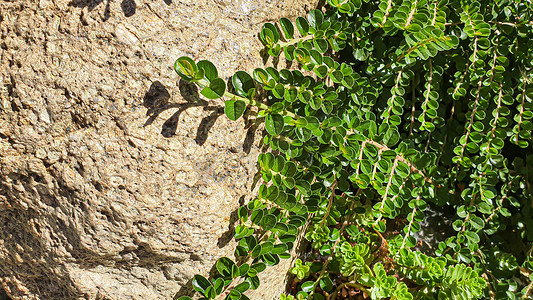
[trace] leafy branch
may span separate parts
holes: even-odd
[[[533,115],[533,29],[531,5],[528,1],[446,0],[406,0],[396,1],[328,0],[324,10],[311,10],[306,17],[264,24],[259,35],[267,54],[277,61],[284,59],[293,63],[293,69],[257,68],[250,74],[238,70],[226,84],[213,63],[180,56],[174,66],[180,77],[199,86],[204,98],[225,100],[225,115],[232,120],[238,120],[248,108],[257,110],[256,118],[264,122],[264,152],[258,156],[258,178],[262,178],[257,197],[238,209],[239,223],[235,229],[237,263],[225,256],[217,261],[215,274],[208,278],[197,274],[193,279],[193,288],[205,299],[247,299],[246,290],[260,288],[259,273],[289,257],[300,237],[309,241],[305,257],[300,257],[289,271],[297,276],[281,299],[335,299],[348,293],[372,299],[443,299],[528,298],[532,290],[533,259],[531,253],[533,238],[532,179],[533,169],[532,123]],[[265,91],[266,99],[260,99],[255,91]],[[527,279],[517,281],[522,274]]]

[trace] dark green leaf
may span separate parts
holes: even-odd
[[[270,214],[268,214],[262,218],[261,222],[261,226],[262,226],[264,230],[269,230],[273,228],[275,226],[277,219],[274,215]]]
[[[285,88],[283,84],[278,83],[274,88],[272,91],[272,92],[274,96],[275,97],[279,99],[284,99]]]
[[[285,18],[282,18],[279,20],[280,24],[280,25],[284,33],[286,39],[292,39],[294,35],[294,27],[292,23],[289,19]]]
[[[282,116],[277,114],[270,114],[272,115],[267,115],[265,119],[265,127],[267,131],[269,134],[274,136],[278,135],[282,133],[284,128],[284,120]]]
[[[214,79],[218,78],[218,73],[217,69],[214,65],[214,64],[209,61],[205,60],[200,60],[197,64],[198,69],[200,69],[204,71],[204,76],[210,81],[214,80]]]
[[[250,90],[250,89],[254,88],[254,84],[251,76],[247,73],[243,71],[238,71],[233,75],[232,79],[232,83],[236,93],[240,96],[243,97],[247,97]]]
[[[314,287],[314,282],[312,281],[307,281],[303,283],[301,287],[301,290],[305,292],[310,292]]]
[[[212,285],[210,281],[204,277],[200,275],[194,275],[192,283],[193,289],[202,294],[205,295],[206,290],[210,287],[212,287]]]
[[[228,276],[231,275],[232,271],[232,267],[235,266],[235,263],[230,259],[226,257],[222,257],[218,259],[216,263],[216,267],[219,273],[224,276]]]
[[[323,21],[323,14],[320,10],[316,9],[309,11],[307,18],[309,22],[309,25],[314,28],[318,28],[318,27]]]
[[[242,293],[246,292],[251,286],[251,284],[250,283],[245,281],[246,282],[243,282],[236,286],[234,289]]]
[[[225,106],[224,110],[226,115],[229,119],[234,121],[241,117],[243,115],[246,108],[246,104],[243,101],[239,100],[228,100],[226,101],[225,102]]]
[[[297,28],[302,36],[306,36],[308,34],[309,28],[309,24],[306,19],[302,17],[298,17],[296,20],[296,24]]]
[[[214,78],[216,79],[211,80],[208,87],[205,87],[201,92],[201,94],[210,99],[216,99],[220,98],[224,95],[226,87],[225,81],[223,79],[219,78]]]
[[[314,47],[321,53],[325,53],[328,49],[328,44],[326,40],[322,39],[315,39],[313,43],[314,43]]]
[[[265,23],[261,31],[260,36],[261,40],[267,47],[271,47],[279,41],[279,34],[276,27],[271,23]]]

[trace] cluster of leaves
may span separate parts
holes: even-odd
[[[237,263],[223,256],[216,263],[217,272],[208,279],[200,275],[194,276],[193,287],[205,298],[248,299],[244,291],[259,288],[259,272],[290,256],[300,233],[310,242],[311,253],[305,262],[298,260],[291,271],[296,277],[293,295],[282,295],[282,299],[335,299],[349,291],[374,299],[432,299],[527,298],[533,288],[533,191],[533,140],[533,4],[527,0],[375,0],[328,0],[326,6],[292,22],[284,17],[277,24],[265,23],[259,37],[274,60],[285,59],[297,69],[256,68],[251,74],[240,70],[231,78],[228,88],[212,63],[183,57],[176,61],[175,68],[182,79],[196,83],[206,98],[225,98],[225,113],[232,121],[240,118],[248,108],[254,110],[258,119],[264,119],[266,131],[264,141],[269,150],[259,156],[258,166],[262,181],[257,198],[238,210],[239,222],[235,230]],[[422,253],[416,236],[433,224],[423,225],[427,208],[449,220],[452,234],[442,241],[427,241],[433,248]],[[267,92],[267,101],[257,101],[256,90]]]

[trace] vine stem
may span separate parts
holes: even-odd
[[[349,281],[351,282],[347,282],[343,283],[337,287],[337,288],[328,298],[328,300],[332,300],[335,299],[339,291],[343,288],[347,286],[349,287],[353,287],[361,291],[362,291],[368,295],[370,295],[370,291],[362,285],[359,284],[353,281]]]
[[[295,44],[301,41],[304,41],[309,40],[314,38],[314,35],[309,35],[307,36],[293,39],[286,42],[279,42],[278,44],[282,47],[284,47]]]
[[[388,103],[390,103],[389,107],[386,112],[387,116],[386,122],[388,123],[390,118],[390,114],[391,114],[394,101],[394,100],[397,96],[397,94],[396,93],[400,85],[401,76],[403,72],[403,69],[399,71],[396,79],[394,87],[390,90],[393,91],[391,98],[388,101]]]
[[[415,107],[416,102],[415,89],[415,81],[413,77],[412,82],[412,103],[411,114],[409,130],[409,137],[411,137],[413,130],[415,119],[416,105]]]
[[[315,283],[311,292],[309,296],[313,295],[317,286],[317,284],[324,276],[326,272],[327,268],[327,267],[332,259],[333,259],[333,255],[336,248],[341,239],[342,233],[349,222],[346,220],[343,224],[339,230],[339,237],[335,242],[335,243],[331,249],[331,251],[332,255],[329,256],[324,264],[319,276],[315,282]],[[354,207],[356,202],[354,198],[349,210],[353,210]],[[361,189],[359,189],[356,195],[360,193]],[[335,183],[336,185],[336,180]]]
[[[533,289],[533,282],[532,280],[526,288],[526,290],[521,299],[523,300],[528,299],[529,295]],[[533,253],[533,245],[528,252],[529,252],[528,255],[529,256],[531,257]]]
[[[520,24],[509,22],[508,22],[490,21],[488,22],[491,23],[499,25],[505,25],[515,27],[520,27],[530,25],[528,26],[533,26],[533,21],[531,21],[528,23],[524,23]]]
[[[408,165],[409,166],[411,171],[418,173],[422,175],[425,181],[431,184],[434,183],[432,179],[427,177],[424,173],[416,168],[413,164],[408,161],[403,157],[397,154],[396,159],[396,160],[400,161]],[[371,144],[375,146],[380,150],[384,151],[388,150],[392,150],[390,148],[377,142],[370,140],[368,140],[364,142],[367,143]]]
[[[392,0],[389,0],[387,4],[387,7],[385,11],[383,20],[380,27],[384,27],[385,24],[388,16],[389,16],[391,8],[392,8],[393,2]]]
[[[417,11],[417,9],[416,7],[418,3],[418,0],[415,0],[411,6],[414,7],[410,12],[408,17],[405,23],[404,28],[406,28],[410,25],[412,20],[413,20],[415,12]]]
[[[232,283],[231,283],[224,287],[220,294],[214,299],[216,300],[220,300],[225,299],[228,293],[228,291],[230,291],[239,284],[243,282],[244,280],[242,276],[238,276],[240,277],[232,279]],[[264,232],[258,240],[257,238],[257,244],[259,244],[267,238],[269,237],[268,232]],[[249,262],[251,257],[251,250],[250,252],[239,266],[239,267]],[[252,265],[250,262],[250,266]]]
[[[412,225],[414,221],[414,215],[416,211],[416,206],[412,209],[411,217],[412,215],[410,223],[409,221],[408,231],[405,236],[402,242],[400,249],[403,249],[404,247],[408,236],[410,236],[410,233]],[[420,196],[418,196],[417,199],[420,199]]]
[[[321,225],[326,221],[329,216],[333,201],[333,200],[335,197],[335,189],[337,185],[336,175],[335,178],[334,182],[331,187],[331,196],[330,194],[328,205],[325,216],[324,217],[321,222]]]
[[[266,110],[270,109],[270,106],[252,99],[250,99],[236,95],[227,91],[225,91],[223,96],[227,97],[233,100],[238,100],[243,102],[247,105],[252,105],[257,107],[261,110]],[[205,79],[201,79],[193,82],[197,83],[196,84],[202,88],[208,87],[209,86],[209,82]],[[298,119],[300,117],[295,114],[289,111],[284,111],[280,113],[287,116],[288,116],[294,119]]]
[[[381,203],[380,210],[382,210],[388,197],[388,193],[391,185],[392,183],[392,178],[394,175],[395,170],[397,166],[397,163],[398,159],[396,158],[393,163],[393,164],[388,182],[385,190],[384,197]],[[378,218],[381,219],[381,218],[382,217]]]

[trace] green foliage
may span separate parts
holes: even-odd
[[[248,299],[244,292],[260,287],[259,273],[290,255],[300,233],[311,243],[306,262],[298,259],[290,271],[296,278],[289,295],[282,295],[281,299],[337,299],[343,293],[358,291],[365,297],[373,299],[513,299],[530,297],[532,291],[533,253],[533,140],[533,6],[530,1],[402,0],[328,0],[325,9],[314,10],[292,22],[284,17],[277,24],[265,23],[259,35],[269,56],[291,62],[295,69],[257,68],[250,74],[239,70],[232,78],[228,89],[212,63],[183,57],[176,60],[175,69],[182,79],[196,83],[206,99],[225,98],[225,113],[230,120],[238,120],[248,107],[255,117],[264,120],[266,130],[263,142],[270,149],[258,157],[259,173],[262,181],[257,198],[238,210],[239,222],[235,230],[237,263],[224,256],[216,262],[216,272],[208,279],[200,275],[194,276],[193,287],[204,298]],[[437,225],[432,223],[427,213],[436,215],[450,227],[441,240],[424,240],[424,234]],[[268,103],[256,100],[256,91],[266,91]]]

